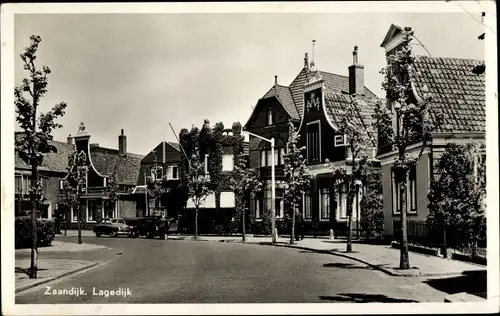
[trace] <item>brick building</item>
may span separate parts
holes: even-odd
[[[73,137],[75,149],[79,152],[81,151],[85,152],[87,159],[87,173],[86,186],[83,190],[81,207],[82,215],[83,229],[92,229],[99,220],[103,217],[134,217],[142,212],[145,203],[141,205],[140,195],[134,194],[134,190],[139,180],[140,163],[143,155],[135,154],[127,152],[127,139],[122,129],[118,139],[118,149],[114,149],[101,147],[97,144],[90,143],[91,135],[87,132],[83,123],[82,123],[77,134]],[[109,178],[114,172],[119,187],[118,200],[113,210],[106,210],[104,202],[107,198],[104,193],[105,188],[108,182]],[[71,229],[77,228],[77,212],[70,210],[67,220]]]
[[[332,187],[332,168],[324,165],[326,159],[340,166],[347,166],[349,158],[345,144],[344,136],[338,134],[336,125],[345,111],[345,107],[351,106],[350,97],[357,98],[358,104],[355,110],[357,117],[353,118],[361,127],[370,130],[373,105],[377,98],[371,91],[364,86],[364,67],[357,62],[357,46],[353,58],[353,65],[348,67],[349,77],[322,71],[317,69],[313,61],[309,62],[307,52],[304,59],[303,68],[289,86],[280,85],[275,76],[275,84],[257,103],[244,128],[245,130],[269,139],[273,137],[275,141],[276,205],[276,215],[278,219],[283,217],[285,211],[283,197],[285,190],[283,161],[288,135],[288,121],[292,120],[299,132],[301,145],[306,147],[307,166],[312,173],[316,174],[311,190],[302,197],[302,210],[306,223],[306,230],[324,232],[333,227],[338,233],[347,229],[345,194],[336,195]],[[271,152],[269,143],[254,137],[250,137],[249,167],[259,169],[259,175],[265,182],[264,192],[251,203],[252,212],[257,220],[262,218],[263,211],[271,209]],[[368,151],[373,159],[374,151],[370,147]]]
[[[57,152],[52,152],[45,155],[42,164],[38,170],[38,176],[41,180],[43,190],[43,194],[45,198],[39,208],[41,218],[52,218],[56,212],[59,206],[59,191],[60,181],[66,174],[66,170],[68,162],[68,157],[74,146],[70,143],[61,142],[52,140],[49,143],[56,148]],[[31,185],[31,167],[15,153],[15,215],[25,215],[31,212],[31,203],[29,197],[29,189]],[[15,132],[15,138],[23,137],[23,132]]]
[[[425,148],[421,157],[407,179],[406,197],[402,195],[400,183],[396,183],[395,177],[391,169],[393,160],[397,155],[395,148],[390,144],[380,144],[377,157],[381,160],[382,170],[384,210],[384,223],[385,235],[390,239],[394,234],[394,226],[399,220],[401,205],[406,201],[407,217],[409,221],[425,221],[429,213],[427,196],[430,186],[430,181],[435,175],[435,165],[443,152],[446,145],[451,142],[463,144],[470,141],[485,144],[486,119],[485,114],[485,76],[473,73],[474,67],[484,65],[484,61],[468,59],[416,56],[415,65],[415,76],[412,91],[412,96],[417,105],[426,89],[433,95],[429,118],[431,124],[437,127],[433,132],[431,144]],[[403,35],[403,28],[392,24],[381,46],[385,49],[386,56],[393,54],[402,47]],[[408,147],[411,152],[417,153],[422,148],[422,142],[418,140]],[[387,106],[393,113],[393,119],[396,117],[391,100],[387,100]],[[441,123],[436,122],[438,114],[442,115]]]

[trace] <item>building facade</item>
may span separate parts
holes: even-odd
[[[50,142],[58,151],[49,153],[45,155],[42,164],[38,169],[38,176],[41,180],[44,199],[38,209],[40,212],[39,217],[52,219],[58,211],[60,205],[59,200],[59,190],[60,180],[65,177],[69,154],[74,148],[73,144],[69,140],[68,143],[51,140]],[[29,196],[29,189],[31,185],[31,166],[21,159],[17,153],[15,155],[15,216],[30,214],[31,210],[31,204]],[[17,131],[15,137],[23,137],[23,133]]]
[[[306,147],[305,155],[309,171],[315,175],[310,191],[303,194],[301,207],[306,223],[306,229],[315,233],[324,233],[332,228],[336,233],[341,234],[347,231],[346,194],[337,194],[333,188],[332,167],[326,164],[326,159],[338,167],[344,166],[349,170],[349,158],[344,135],[339,134],[337,124],[346,113],[346,107],[353,106],[357,115],[352,120],[362,128],[372,133],[371,125],[373,106],[378,98],[364,86],[364,67],[357,62],[357,47],[355,47],[353,66],[348,67],[349,76],[344,76],[318,70],[313,61],[309,62],[307,53],[305,56],[303,68],[289,86],[279,85],[275,77],[275,84],[257,103],[244,129],[269,139],[273,137],[275,141],[275,155],[276,195],[275,206],[277,218],[283,218],[285,212],[283,197],[286,186],[284,182],[284,157],[288,135],[288,122],[292,120],[300,136],[299,144]],[[269,143],[254,137],[250,137],[250,167],[259,169],[259,175],[265,182],[265,191],[251,202],[252,213],[258,222],[261,218],[263,211],[272,210],[271,189],[271,156]],[[373,159],[374,150],[369,147],[368,152]],[[350,101],[356,99],[356,104]]]
[[[134,217],[142,213],[145,206],[141,202],[140,196],[133,192],[136,187],[139,180],[140,162],[144,156],[127,152],[127,138],[122,130],[118,138],[118,145],[119,149],[104,148],[90,142],[91,135],[82,123],[77,134],[73,137],[74,141],[75,150],[79,152],[83,151],[86,155],[86,163],[87,167],[86,184],[81,197],[82,229],[92,229],[102,217]],[[105,189],[112,174],[114,174],[118,188],[118,200],[115,204],[114,208],[107,207]],[[78,224],[78,212],[72,209],[61,213],[68,214],[66,220],[69,225],[70,229],[76,229]]]
[[[406,197],[400,183],[397,183],[391,168],[394,160],[397,156],[397,152],[392,144],[380,144],[378,151],[378,157],[381,161],[382,169],[384,216],[384,234],[391,239],[395,233],[395,227],[399,224],[400,208],[406,203],[408,221],[424,222],[429,214],[427,196],[430,186],[431,179],[436,175],[435,167],[446,146],[450,142],[464,144],[470,141],[485,145],[485,76],[472,73],[475,67],[484,64],[484,61],[467,59],[415,56],[415,76],[412,88],[412,97],[416,103],[421,102],[421,98],[428,90],[432,95],[431,108],[429,118],[430,122],[435,128],[432,134],[431,143],[424,149],[419,161],[409,174],[407,181]],[[381,46],[385,49],[386,56],[392,55],[401,48],[403,41],[403,28],[392,24]],[[417,140],[407,148],[409,152],[418,153],[422,148],[422,143]],[[387,100],[387,108],[393,112],[393,120],[397,119],[391,100]],[[441,116],[439,122],[437,116]]]

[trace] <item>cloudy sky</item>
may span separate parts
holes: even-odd
[[[206,117],[213,123],[222,121],[228,127],[235,121],[246,122],[253,106],[273,84],[275,74],[280,84],[289,85],[303,66],[304,52],[312,53],[311,40],[316,40],[315,57],[316,66],[321,70],[346,75],[351,64],[353,45],[359,45],[359,60],[365,67],[365,85],[377,94],[382,95],[379,71],[385,65],[384,52],[380,45],[391,23],[413,27],[416,35],[433,56],[484,59],[484,42],[477,39],[484,28],[468,13],[366,14],[272,13],[256,14],[101,14],[15,15],[15,83],[19,83],[24,73],[19,55],[28,44],[30,34],[39,34],[43,39],[36,62],[51,67],[49,90],[42,102],[42,111],[46,111],[54,104],[64,100],[68,105],[66,114],[60,121],[64,127],[54,133],[56,139],[64,141],[67,135],[77,133],[79,122],[84,122],[93,142],[105,147],[117,148],[120,129],[124,128],[130,152],[145,154],[163,139],[175,141],[169,122],[178,130],[193,124],[200,125]],[[417,54],[427,54],[420,46],[414,46]],[[472,13],[479,20],[479,14]]]

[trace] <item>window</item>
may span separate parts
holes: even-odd
[[[272,154],[271,150],[267,150],[266,152],[267,158],[267,166],[272,166]]]
[[[307,137],[306,141],[307,153],[307,159],[309,163],[320,162],[320,125],[319,121],[312,123],[308,123],[307,128]]]
[[[394,171],[392,171],[392,189],[393,215],[400,214],[402,206],[406,204],[407,213],[417,213],[416,198],[417,194],[416,179],[416,167],[412,166],[407,176],[406,183],[407,191],[405,196],[403,182],[397,182]]]
[[[162,178],[164,174],[163,173],[163,167],[161,166],[155,166],[151,168],[151,178],[152,176],[153,180],[160,179]]]
[[[87,201],[87,222],[95,222],[97,219],[98,215],[101,215],[102,205],[102,200],[92,199],[88,200]]]
[[[72,213],[71,218],[72,222],[77,222],[78,220],[78,210],[72,207],[71,210],[71,215]]]
[[[31,185],[31,179],[29,175],[26,175],[22,177],[22,194],[29,194]]]
[[[338,201],[337,212],[340,220],[341,219],[346,219],[347,217],[347,205],[346,200],[347,194],[347,184],[343,183],[345,184],[342,184],[340,189],[338,193]]]
[[[275,166],[280,164],[279,153],[280,155],[279,149],[275,149],[274,152],[274,160]]]
[[[276,190],[275,193],[276,194],[275,199],[275,210],[276,218],[280,218],[283,217],[284,213],[284,201],[283,197],[284,193],[284,190]]]
[[[262,215],[262,213],[264,209],[264,199],[263,192],[258,192],[253,199],[253,208],[255,212],[255,217],[256,219],[260,219]]]
[[[265,167],[266,165],[266,152],[265,150],[261,150],[260,153],[260,165],[261,167]]]
[[[270,125],[274,125],[274,112],[275,114],[274,107],[273,109],[272,107],[268,109],[267,116],[267,123],[268,127]]]
[[[279,161],[279,165],[284,165],[285,163],[284,158],[285,152],[285,148],[283,147],[281,148],[279,148],[279,154],[280,158]]]
[[[319,195],[320,201],[320,219],[322,220],[326,220],[330,218],[330,189],[328,188],[321,188],[320,191]]]
[[[178,166],[168,166],[167,169],[167,173],[166,175],[168,180],[174,180],[178,179]]]
[[[233,171],[234,159],[234,158],[233,154],[224,154],[222,160],[222,171]]]
[[[335,135],[334,142],[335,147],[345,146],[345,135]]]
[[[22,180],[22,176],[20,175],[15,175],[15,184],[16,194],[19,194],[23,192],[23,189],[22,184],[23,186]]]
[[[310,192],[305,192],[307,193],[303,194],[303,215],[306,220],[311,219],[312,219],[311,204],[311,197]]]
[[[235,197],[234,192],[227,191],[225,192],[221,192],[220,197],[220,207],[223,208],[231,208],[235,207]]]

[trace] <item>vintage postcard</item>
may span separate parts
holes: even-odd
[[[7,315],[146,314],[344,314],[463,312],[499,312],[498,124],[496,3],[492,1],[369,2],[336,1],[332,2],[211,3],[9,4],[1,5],[2,191],[2,311]]]

